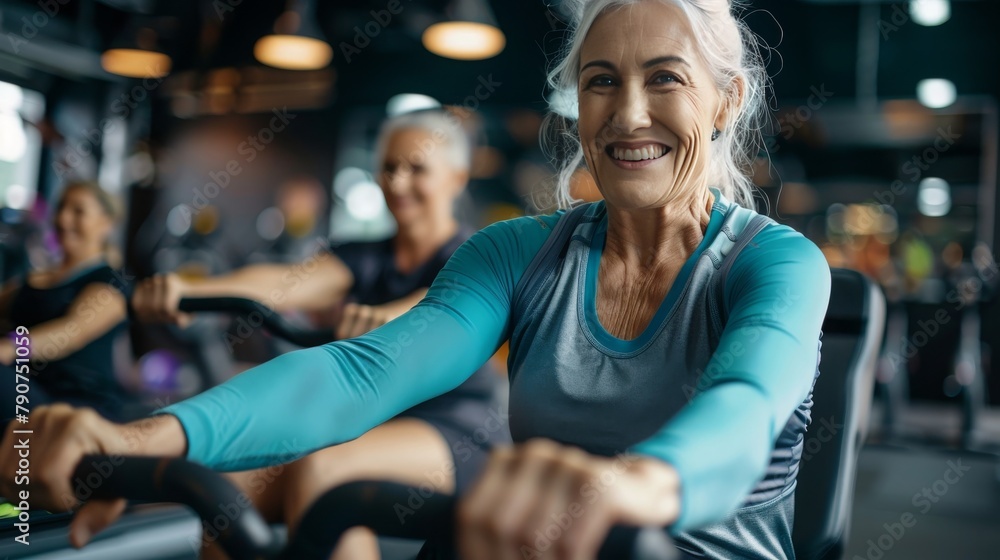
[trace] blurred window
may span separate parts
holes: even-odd
[[[44,115],[44,99],[41,94],[6,82],[0,82],[0,207],[19,210],[29,208],[33,203],[36,195],[42,142],[42,136],[38,127]]]

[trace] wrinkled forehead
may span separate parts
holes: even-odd
[[[429,152],[424,155],[430,155],[437,143],[431,137],[431,133],[420,128],[414,127],[407,127],[393,130],[389,135],[385,143],[386,149],[385,157],[390,158],[409,158],[411,153],[424,152]]]
[[[691,24],[682,9],[671,2],[651,0],[628,5],[612,7],[596,17],[581,46],[580,67],[592,60],[607,60],[619,66],[639,64],[656,57],[669,56],[679,56],[693,63],[697,57],[696,40]]]
[[[452,148],[446,135],[418,127],[406,127],[392,131],[386,141],[384,154],[382,154],[383,163],[403,163],[435,166],[440,165],[448,165],[450,161],[450,156],[449,152]]]

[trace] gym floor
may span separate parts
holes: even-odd
[[[847,558],[851,560],[953,560],[993,560],[1000,557],[1000,419],[1000,413],[993,412],[983,416],[980,433],[984,448],[993,452],[968,452],[914,443],[918,440],[912,437],[889,444],[866,445],[859,458],[850,541]],[[955,407],[923,405],[908,411],[902,419],[910,435],[920,434],[924,439],[945,433],[956,433],[959,420]],[[872,439],[879,439],[877,431]]]

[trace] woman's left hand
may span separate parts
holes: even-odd
[[[461,501],[458,514],[460,555],[464,558],[499,560],[553,559],[574,560],[594,558],[612,526],[618,524],[641,526],[671,524],[679,514],[679,481],[676,471],[665,462],[645,457],[622,455],[612,458],[590,455],[577,448],[563,446],[549,440],[537,439],[513,448],[501,448],[494,451],[484,472],[468,495]]]

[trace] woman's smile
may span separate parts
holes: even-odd
[[[616,142],[608,145],[604,152],[618,167],[625,169],[638,169],[647,167],[662,159],[672,151],[672,147],[657,142],[642,141],[629,143],[621,142]]]

